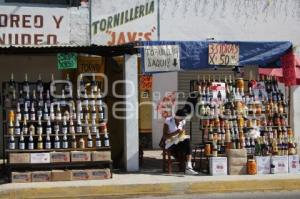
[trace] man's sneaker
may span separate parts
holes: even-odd
[[[191,168],[186,168],[185,173],[187,175],[198,175],[198,172],[195,171]]]

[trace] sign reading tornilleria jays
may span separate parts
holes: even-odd
[[[51,45],[68,44],[70,39],[69,18],[69,12],[67,8],[46,8],[40,7],[38,8],[18,6],[0,6],[0,45],[23,45]]]
[[[157,0],[116,0],[112,1],[102,0],[93,0],[91,4],[92,4],[92,9],[91,38],[93,44],[106,45],[118,45],[131,42],[138,41],[148,41],[157,39]]]

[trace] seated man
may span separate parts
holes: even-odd
[[[175,116],[166,118],[166,119],[163,130],[163,134],[165,141],[165,148],[169,150],[171,150],[172,154],[176,154],[181,153],[186,156],[186,164],[185,173],[188,175],[195,175],[199,174],[197,172],[193,170],[191,161],[192,157],[192,148],[191,148],[189,136],[185,135],[184,124],[185,126],[185,120],[184,120],[186,116],[185,112],[182,110],[178,110]]]

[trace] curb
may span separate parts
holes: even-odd
[[[300,190],[300,179],[282,180],[271,180],[235,181],[199,182],[164,183],[152,184],[124,185],[116,185],[82,186],[83,187],[76,186],[64,187],[42,188],[26,188],[14,190],[4,191],[1,193],[0,199],[13,199],[17,198],[32,199],[38,199],[47,198],[51,199],[56,198],[73,199],[73,198],[105,196],[108,197],[121,197],[153,195],[195,194],[213,193],[236,192],[275,191],[283,191]]]

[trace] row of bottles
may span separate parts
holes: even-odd
[[[108,132],[104,133],[103,138],[98,131],[94,137],[90,132],[86,139],[82,136],[76,136],[76,133],[69,136],[65,133],[63,135],[59,135],[56,131],[54,138],[47,133],[46,137],[43,140],[43,135],[39,134],[37,139],[35,139],[32,133],[25,137],[22,131],[20,137],[18,140],[12,135],[10,136],[9,141],[9,150],[15,150],[17,149],[22,150],[29,149],[27,150],[42,149],[75,149],[94,148],[109,147],[110,145],[109,141]],[[102,142],[103,139],[103,144]]]
[[[15,123],[10,122],[8,128],[8,134],[10,135],[14,134],[16,135],[20,135],[22,131],[26,136],[28,133],[28,128],[35,129],[37,131],[33,130],[33,133],[42,134],[48,133],[50,134],[56,132],[56,131],[60,133],[88,133],[90,130],[92,133],[96,133],[96,131],[100,129],[102,131],[103,131],[103,127],[107,124],[103,122],[101,123],[97,123],[95,119],[92,119],[90,123],[86,116],[85,122],[81,122],[81,120],[77,120],[75,123],[72,119],[68,122],[65,118],[67,118],[65,116],[62,122],[58,122],[58,121],[53,122],[49,119],[48,118],[47,123],[41,123],[43,122],[39,119],[37,123],[33,123],[32,121],[28,122],[27,122],[26,118],[21,124],[18,119],[17,119]]]

